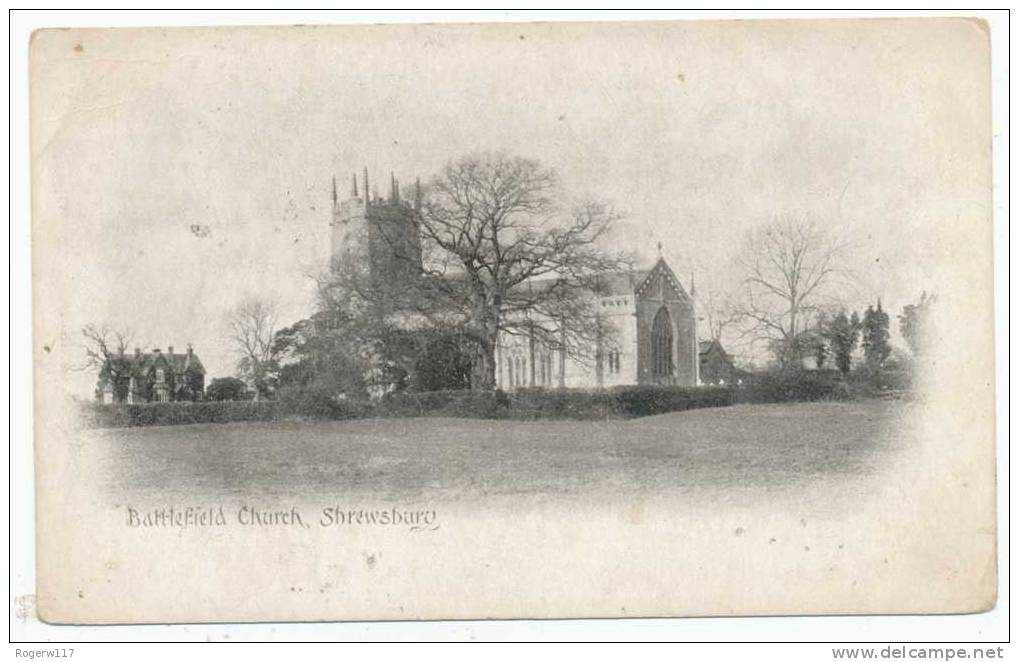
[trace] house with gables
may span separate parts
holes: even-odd
[[[108,357],[100,372],[95,392],[97,401],[104,404],[185,401],[197,401],[202,399],[204,393],[205,369],[201,361],[190,345],[184,353],[176,353],[171,345],[164,353],[160,347],[144,353],[137,347],[133,354],[121,353]]]
[[[700,362],[699,373],[701,383],[712,385],[740,385],[749,376],[747,372],[736,367],[733,358],[724,348],[718,340],[701,340],[699,346],[699,358]]]

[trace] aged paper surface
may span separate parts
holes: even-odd
[[[973,612],[996,602],[989,44],[984,24],[967,20],[895,20],[73,30],[37,31],[31,45],[34,338],[39,616],[54,623],[108,623]],[[240,376],[256,410],[279,412],[311,388],[286,386],[298,358],[276,357],[272,384],[237,347],[239,303],[271,301],[276,332],[322,311],[321,276],[350,263],[336,228],[399,208],[420,221],[429,266],[428,231],[436,227],[444,168],[467,155],[484,168],[520,157],[555,171],[558,189],[541,203],[597,198],[618,209],[609,243],[634,257],[634,269],[593,270],[599,313],[623,325],[613,340],[576,328],[576,356],[542,336],[537,307],[518,319],[506,311],[490,374],[512,409],[573,393],[621,392],[630,386],[734,390],[735,404],[637,417],[564,415],[482,417],[379,414],[396,390],[413,388],[428,362],[414,356],[406,383],[381,378],[400,361],[350,368],[371,415],[317,418],[306,410],[268,420],[116,427],[112,412],[196,411],[212,404],[214,379]],[[766,332],[789,311],[766,314],[748,293],[759,258],[774,235],[755,231],[807,227],[840,240],[806,269],[807,282],[839,259],[825,299],[804,300],[796,339],[822,338],[832,353],[840,336],[821,333],[840,312],[887,311],[891,352],[869,378],[870,357],[858,338],[846,374],[795,343],[796,371]],[[779,369],[798,387],[829,374],[850,397],[777,403],[742,400]],[[927,311],[922,352],[898,321],[910,305]],[[355,411],[354,388],[333,386],[325,410]],[[398,315],[400,331],[424,334],[426,314]],[[711,341],[727,347],[724,378],[714,372]],[[394,243],[387,276],[406,278]],[[908,388],[882,380],[905,370],[913,377]],[[433,282],[462,283],[447,271]]]

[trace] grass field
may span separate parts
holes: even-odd
[[[896,424],[904,405],[893,402],[867,402],[752,405],[696,410],[626,421],[496,421],[457,419],[376,419],[329,422],[248,423],[99,430],[94,441],[103,481],[112,494],[131,497],[176,495],[184,497],[371,495],[375,498],[461,500],[499,496],[692,491],[716,488],[796,488],[820,477],[871,475],[905,442]]]

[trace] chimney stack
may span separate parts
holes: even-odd
[[[139,357],[141,355],[141,351],[139,347],[135,347],[134,349],[134,353],[136,357]]]
[[[173,355],[173,346],[171,345],[172,346],[168,346],[168,352],[166,352],[170,355]]]

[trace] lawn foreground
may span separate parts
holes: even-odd
[[[878,470],[887,456],[905,443],[899,424],[905,406],[898,402],[860,401],[856,402],[736,406],[688,411],[631,420],[583,421],[520,421],[424,418],[173,426],[94,431],[102,464],[102,479],[113,494],[203,497],[370,495],[375,497],[456,500],[499,495],[546,495],[684,491],[708,489],[793,487],[823,477],[868,475]]]

